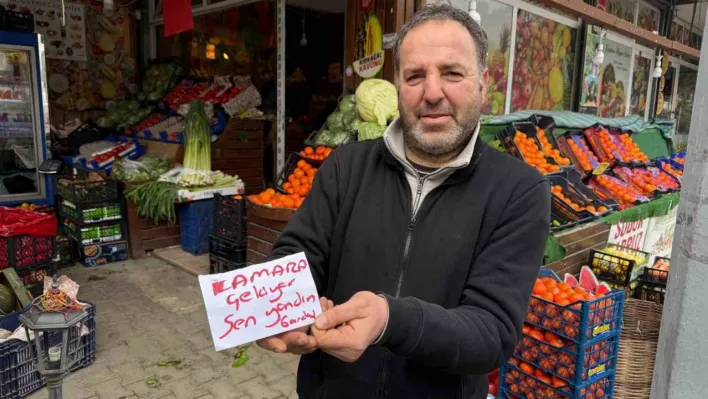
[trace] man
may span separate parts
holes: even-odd
[[[486,375],[509,359],[518,341],[532,288],[542,261],[550,218],[550,187],[545,178],[523,163],[490,147],[479,139],[479,118],[488,79],[486,67],[487,39],[483,31],[465,12],[443,5],[425,7],[400,29],[394,51],[400,118],[392,123],[382,139],[346,145],[334,152],[318,171],[311,192],[276,243],[270,259],[305,251],[319,292],[327,298],[322,301],[325,311],[309,331],[305,328],[261,340],[257,344],[272,351],[303,354],[299,365],[297,390],[301,398],[486,398],[487,390]]]

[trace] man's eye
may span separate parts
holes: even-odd
[[[462,76],[462,74],[455,72],[450,71],[444,73],[443,76],[454,78],[461,78]]]
[[[420,81],[421,79],[422,81],[422,75],[412,75],[407,78],[407,82],[410,83],[415,83]]]

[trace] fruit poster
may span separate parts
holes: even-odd
[[[51,105],[56,108],[72,111],[85,111],[91,109],[104,109],[108,106],[123,99],[127,93],[136,92],[138,88],[135,81],[136,61],[133,55],[130,15],[130,7],[116,7],[111,11],[104,11],[102,3],[85,0],[80,2],[67,4],[80,5],[85,8],[86,38],[86,55],[84,61],[65,59],[47,59],[47,74]],[[49,42],[46,47],[52,47]],[[67,19],[67,26],[71,25]]]
[[[577,30],[523,10],[519,10],[517,20],[517,27],[511,103],[511,111],[526,110],[569,110],[571,105],[572,87]]]
[[[356,49],[356,54],[358,59],[353,63],[353,67],[356,74],[364,79],[373,77],[380,72],[383,67],[384,62],[383,39],[383,32],[381,24],[377,17],[373,12],[369,12],[364,20],[357,26]]]
[[[504,115],[508,78],[513,12],[513,7],[494,1],[484,2],[485,7],[480,6],[479,10],[482,20],[482,26],[487,33],[488,41],[488,63],[489,79],[487,89],[486,99],[482,112],[488,115]],[[461,7],[459,0],[455,6]]]
[[[580,105],[580,112],[594,114],[604,117],[618,117],[625,116],[627,91],[630,80],[630,70],[633,52],[632,48],[604,38],[604,62],[600,65],[594,64],[593,59],[596,53],[600,38],[598,27],[592,26],[587,33],[584,66],[583,82]]]
[[[639,12],[637,20],[637,25],[642,28],[651,31],[658,31],[659,23],[659,11],[656,9],[645,4],[640,1],[639,8]]]
[[[80,4],[50,0],[8,0],[7,6],[10,10],[33,14],[35,27],[34,31],[43,35],[45,45],[46,57],[49,58],[79,61],[86,61],[86,38],[85,9],[84,5]],[[62,5],[65,5],[65,25],[62,27]]]
[[[643,245],[643,251],[651,254],[651,256],[649,264],[654,264],[654,260],[657,256],[662,257],[671,257],[672,246],[674,237],[678,208],[676,205],[668,214],[664,216],[650,218],[648,224],[645,241]]]
[[[651,72],[651,59],[639,55],[635,55],[632,79],[632,87],[630,99],[630,115],[637,115],[643,117],[645,114],[647,102],[649,81]]]

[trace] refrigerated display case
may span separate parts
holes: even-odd
[[[49,118],[44,44],[40,34],[0,31],[0,205],[13,205],[26,202],[52,205],[54,201],[54,190],[52,178],[38,172],[39,165],[49,156]]]

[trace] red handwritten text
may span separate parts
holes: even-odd
[[[248,328],[251,324],[256,325],[257,322],[255,316],[248,316],[246,319],[240,318],[233,320],[234,315],[229,313],[224,319],[224,323],[228,325],[229,329],[223,335],[218,338],[222,339],[226,337],[233,331],[237,331],[241,329],[241,327]]]
[[[236,311],[240,310],[241,304],[249,302],[254,299],[260,299],[268,296],[268,292],[278,295],[274,298],[269,300],[271,304],[281,299],[284,294],[283,290],[287,287],[291,287],[295,282],[294,278],[287,283],[281,281],[277,286],[268,288],[253,286],[249,290],[238,293],[229,294],[226,298],[226,303],[229,305],[234,305]],[[253,296],[251,295],[253,291]]]
[[[229,287],[226,280],[221,280],[212,282],[212,288],[214,296],[218,296],[220,294],[229,290],[248,286],[249,283],[253,284],[256,279],[264,277],[277,277],[289,274],[296,274],[301,272],[307,268],[307,264],[306,260],[302,259],[297,262],[288,262],[285,266],[278,264],[269,268],[265,268],[252,272],[249,276],[242,274],[235,275]]]
[[[270,324],[266,325],[266,328],[271,328],[279,324],[283,327],[286,328],[291,325],[308,318],[310,313],[303,311],[303,316],[294,319],[283,313],[291,309],[295,309],[300,307],[306,303],[314,303],[317,301],[317,297],[312,294],[306,297],[302,296],[298,291],[297,298],[293,301],[278,303],[265,313],[266,317],[274,316],[275,320]],[[311,312],[313,320],[315,317],[313,312]]]

